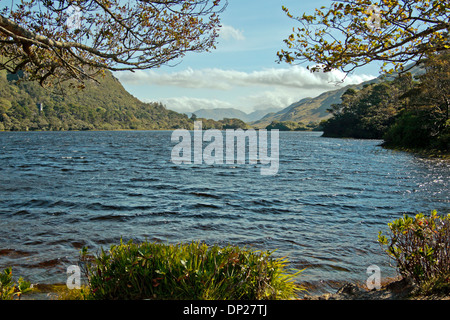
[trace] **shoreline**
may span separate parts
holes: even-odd
[[[407,300],[411,301],[420,300],[446,300],[450,301],[450,294],[438,294],[424,295],[416,293],[417,287],[406,279],[397,277],[384,279],[380,288],[369,290],[363,285],[347,282],[333,293],[315,294],[310,295],[309,293],[299,294],[298,298],[293,300],[300,301],[335,300],[397,300]],[[59,283],[57,284],[39,284],[35,285],[35,290],[29,293],[22,295],[20,299],[25,301],[32,300],[48,300],[52,301],[63,300],[79,300],[79,295],[71,293],[73,292],[67,288],[66,284]]]
[[[396,278],[398,279],[393,279],[381,286],[381,288],[369,290],[360,286],[350,283],[344,285],[333,294],[313,295],[312,296],[306,295],[304,296],[303,300],[381,300],[406,300],[410,301],[423,300],[450,300],[450,294],[434,294],[424,295],[417,292],[417,288],[413,283],[406,279],[402,278]]]
[[[416,155],[421,157],[438,159],[445,160],[450,160],[450,153],[441,150],[429,149],[417,149],[401,147],[392,146],[386,145],[383,143],[379,146],[387,150],[395,151],[404,152]]]

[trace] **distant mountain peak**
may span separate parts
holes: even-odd
[[[250,113],[247,113],[243,111],[239,110],[235,108],[214,108],[212,109],[200,109],[191,113],[185,113],[190,117],[194,113],[198,118],[202,118],[211,119],[218,121],[227,118],[234,118],[239,119],[245,122],[251,122],[260,119],[265,115],[272,112],[276,112],[281,110],[281,108],[267,108],[259,110],[256,110]]]

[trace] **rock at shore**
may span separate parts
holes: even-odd
[[[332,294],[329,293],[317,296],[311,296],[307,295],[303,298],[306,300],[402,300],[409,299],[416,287],[411,282],[406,279],[402,279],[400,280],[394,281],[378,289],[374,289],[369,291],[362,288],[352,283],[348,283],[341,287],[336,293]]]

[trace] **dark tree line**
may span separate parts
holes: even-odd
[[[348,89],[341,98],[341,103],[332,106],[329,111],[333,116],[321,124],[324,131],[324,136],[333,137],[344,137],[378,139],[385,139],[385,146],[416,149],[436,149],[446,152],[450,151],[450,125],[449,116],[450,94],[450,52],[445,52],[431,56],[422,63],[424,73],[413,78],[410,73],[401,74],[393,80],[367,85],[360,90]]]

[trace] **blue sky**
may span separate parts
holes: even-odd
[[[205,53],[188,53],[176,66],[165,66],[155,69],[133,73],[123,72],[115,74],[127,90],[142,101],[156,101],[164,103],[167,108],[181,112],[190,112],[203,108],[220,108],[233,107],[245,112],[274,107],[283,108],[303,98],[316,96],[323,92],[337,88],[332,81],[338,79],[341,74],[312,74],[306,70],[306,64],[292,66],[285,63],[277,64],[277,51],[285,48],[283,41],[292,33],[292,28],[297,26],[296,21],[289,19],[281,9],[282,5],[288,7],[292,12],[300,16],[304,12],[313,13],[315,8],[331,4],[329,0],[304,1],[299,0],[229,0],[228,6],[221,16],[222,27],[216,50]],[[378,67],[370,66],[355,72],[347,77],[345,84],[356,83],[378,76]]]

